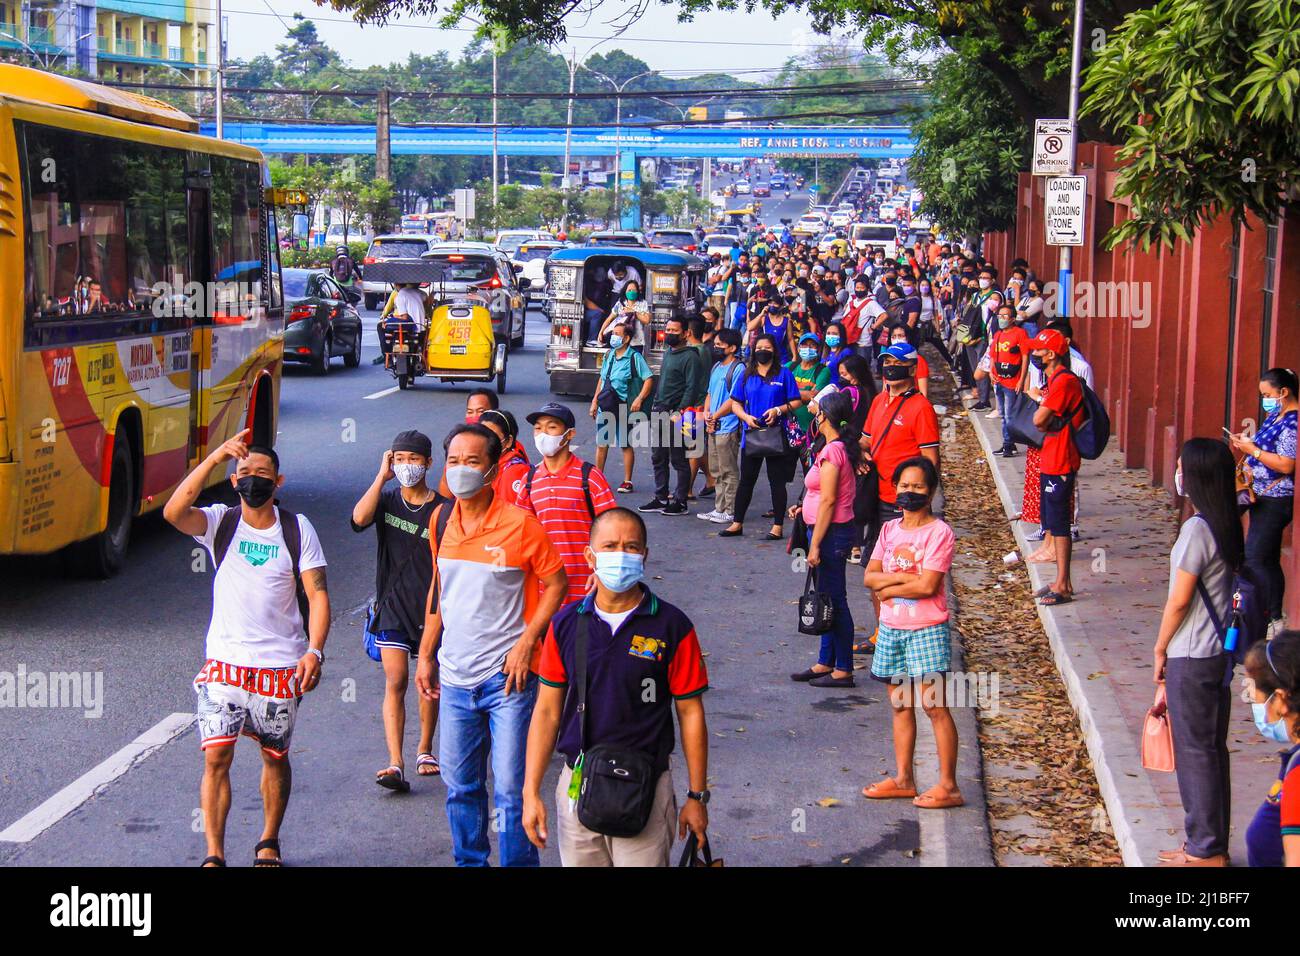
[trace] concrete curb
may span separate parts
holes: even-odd
[[[1158,862],[1157,854],[1169,844],[1169,832],[1181,832],[1181,820],[1171,820],[1141,765],[1136,734],[1124,717],[1109,679],[1088,680],[1088,675],[1107,670],[1093,650],[1072,603],[1055,609],[1037,605],[1038,615],[1047,634],[1057,668],[1078,718],[1117,842],[1126,866],[1152,866]],[[995,436],[1000,448],[1000,425],[966,409],[989,466],[1008,520],[1019,511],[1019,497],[1012,492],[1012,479],[1020,479],[1010,461],[993,456]],[[1051,583],[1053,565],[1025,564],[1034,587]],[[1032,550],[1020,521],[1013,522],[1012,530],[1022,555]]]

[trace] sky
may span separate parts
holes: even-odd
[[[676,22],[676,7],[651,1],[641,18],[616,39],[600,42],[615,30],[608,22],[630,6],[622,0],[607,0],[586,23],[569,19],[569,34],[581,60],[588,53],[621,48],[641,58],[653,69],[686,75],[709,71],[778,70],[787,57],[805,53],[816,39],[802,15],[790,13],[774,18],[764,10],[752,15],[719,12],[702,15],[689,25]],[[428,53],[437,50],[458,53],[471,38],[471,26],[459,31],[442,30],[432,18],[402,18],[382,27],[361,27],[342,14],[307,0],[224,0],[223,9],[229,26],[228,51],[233,60],[273,53],[296,11],[315,21],[320,36],[354,66],[361,67],[404,60],[410,52]],[[738,37],[737,23],[743,24],[743,40]]]

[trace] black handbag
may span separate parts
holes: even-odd
[[[799,601],[799,619],[798,630],[802,633],[812,635],[821,635],[831,630],[834,623],[834,610],[830,597],[824,593],[816,590],[814,568],[809,566],[805,589]]]
[[[755,428],[747,428],[744,438],[745,445],[744,452],[747,457],[780,457],[788,455],[790,450],[785,428],[779,421],[777,424]]]
[[[644,752],[610,745],[597,745],[588,750],[586,744],[587,659],[590,615],[579,614],[576,654],[575,679],[579,720],[580,750],[573,772],[581,775],[576,811],[580,823],[589,830],[611,837],[633,837],[644,831],[652,811],[657,781],[653,757]]]
[[[1041,449],[1045,435],[1034,423],[1034,418],[1041,405],[1026,392],[1018,392],[1011,407],[1007,428],[1013,442]]]
[[[693,830],[688,836],[678,863],[678,868],[689,867],[724,867],[724,861],[720,858],[715,860],[712,855],[710,845],[706,835],[702,848]]]
[[[597,395],[596,403],[599,410],[612,414],[616,414],[622,402],[617,392],[610,384],[606,383]]]

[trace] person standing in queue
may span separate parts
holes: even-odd
[[[653,374],[642,354],[630,345],[630,327],[636,324],[633,320],[617,320],[610,330],[609,349],[604,355],[589,412],[596,423],[596,468],[604,473],[610,447],[615,446],[621,449],[624,479],[616,489],[618,493],[630,493],[635,490],[632,481],[635,459],[631,436],[633,415],[640,415],[654,388]],[[612,391],[617,400],[617,408],[601,409],[599,403],[606,387]]]
[[[687,503],[690,486],[690,470],[681,433],[682,414],[685,409],[700,406],[708,381],[702,377],[698,352],[684,341],[682,321],[673,317],[665,325],[665,352],[661,361],[651,429],[652,461],[656,485],[654,498],[637,509],[644,513],[656,512],[669,516],[681,516],[689,513]],[[677,477],[673,492],[669,491],[669,465]]]
[[[595,591],[556,614],[544,639],[538,674],[541,687],[529,730],[523,820],[526,833],[537,849],[545,848],[550,835],[541,786],[556,747],[566,759],[555,790],[557,840],[562,866],[668,866],[674,838],[692,832],[703,845],[708,825],[708,734],[702,695],[708,690],[707,672],[694,626],[682,611],[652,593],[643,582],[648,549],[645,522],[629,509],[617,508],[603,513],[592,526],[586,560],[595,580]],[[612,837],[586,828],[577,815],[575,776],[589,771],[583,756],[597,745],[616,746],[646,754],[653,765],[653,801],[645,828],[633,837]],[[675,745],[671,712],[676,712],[689,781],[679,813],[669,759]],[[579,709],[577,692],[570,684],[586,673],[585,708]],[[579,662],[579,639],[585,631],[585,661]]]
[[[737,488],[739,483],[739,461],[740,421],[734,413],[720,415],[717,411],[729,402],[731,390],[744,367],[739,357],[741,338],[739,331],[732,329],[721,329],[715,338],[714,353],[716,360],[710,373],[704,416],[707,435],[709,457],[715,471],[716,494],[713,511],[697,514],[697,518],[716,523],[730,524],[733,520]]]
[[[1044,433],[1040,456],[1040,513],[1046,548],[1049,535],[1057,566],[1057,575],[1051,585],[1037,594],[1040,605],[1053,606],[1070,602],[1073,598],[1070,563],[1072,557],[1071,510],[1081,457],[1073,436],[1073,430],[1084,422],[1084,394],[1081,380],[1067,368],[1069,344],[1065,336],[1055,329],[1046,329],[1028,343],[1028,347],[1042,364],[1046,383],[1041,404],[1034,416],[1034,426]]]
[[[456,500],[440,504],[431,517],[430,544],[434,565],[416,677],[417,687],[426,700],[440,700],[439,746],[454,859],[457,866],[487,866],[490,854],[487,773],[490,761],[496,810],[500,813],[499,860],[505,866],[538,866],[538,855],[522,829],[524,761],[528,727],[537,690],[535,674],[541,639],[568,591],[563,560],[536,517],[494,495],[491,482],[502,452],[499,437],[484,425],[457,424],[444,441],[447,481]]]
[[[378,652],[385,676],[385,692],[382,713],[390,764],[376,773],[376,782],[386,789],[407,793],[411,787],[405,776],[403,751],[410,659],[417,655],[425,617],[425,602],[432,579],[432,561],[428,545],[430,515],[443,499],[427,485],[426,476],[433,457],[431,439],[416,430],[399,432],[384,455],[374,481],[354,507],[350,522],[354,533],[375,526],[378,546],[374,603],[369,610],[366,628]],[[437,775],[439,770],[432,743],[437,720],[437,702],[417,697],[420,721],[416,773],[421,776]],[[396,477],[399,486],[385,490],[386,483]]]
[[[496,475],[492,482],[494,493],[509,502],[515,502],[532,466],[525,448],[518,440],[518,423],[510,410],[490,409],[482,413],[478,423],[493,431],[502,442],[502,452]]]
[[[330,621],[325,558],[314,528],[306,517],[279,510],[273,495],[284,482],[277,453],[269,447],[247,444],[252,429],[246,429],[214,450],[178,486],[164,508],[165,520],[206,547],[215,564],[212,615],[206,638],[205,664],[194,680],[200,743],[205,758],[200,798],[208,854],[202,867],[225,867],[224,836],[231,800],[230,770],[235,742],[241,733],[257,740],[263,754],[261,789],[264,811],[262,838],[255,846],[254,867],[282,867],[279,833],[291,792],[290,743],[301,698],[319,685]],[[242,502],[237,510],[218,503],[201,508],[193,507],[213,471],[231,460],[237,465],[230,479]]]

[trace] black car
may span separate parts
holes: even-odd
[[[327,272],[302,269],[284,269],[283,274],[285,309],[284,361],[309,364],[317,374],[327,374],[331,357],[342,356],[346,367],[355,368],[360,364],[362,343],[362,322],[355,305],[361,298],[360,293],[342,289]]]

